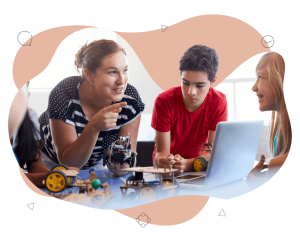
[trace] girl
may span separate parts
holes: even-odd
[[[50,169],[44,165],[40,159],[40,150],[43,145],[42,140],[41,142],[38,129],[33,120],[37,119],[36,115],[34,111],[30,109],[26,109],[28,96],[29,93],[27,89],[28,84],[24,85],[17,94],[11,106],[9,118],[9,135],[11,139],[14,139],[13,146],[13,150],[17,160],[21,168],[29,172],[25,174],[28,178],[35,186],[40,187],[44,187],[44,184],[42,183]],[[75,170],[79,170],[78,168],[70,167],[70,169]]]
[[[270,178],[278,171],[285,161],[289,152],[291,145],[291,127],[285,103],[283,91],[283,85],[285,69],[284,61],[281,55],[275,52],[269,52],[261,58],[256,68],[257,79],[252,89],[258,97],[259,107],[260,111],[272,111],[272,116],[270,126],[270,138],[269,143],[275,157],[270,161],[269,165],[264,165],[265,157],[263,154],[260,161],[249,174],[247,180],[258,178],[265,177],[265,172],[261,172],[262,169],[268,168],[267,177]]]

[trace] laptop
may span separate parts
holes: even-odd
[[[216,187],[241,180],[246,177],[253,168],[259,143],[263,125],[263,120],[256,121],[228,122],[219,122],[217,126],[208,167],[206,172],[194,172],[176,177],[177,182],[179,183],[180,187],[188,188],[205,189]]]

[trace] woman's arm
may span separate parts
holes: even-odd
[[[74,127],[58,119],[50,119],[51,132],[54,144],[60,163],[70,166],[81,168],[89,159],[91,155],[99,134],[99,131],[96,130],[88,123],[81,134],[78,138],[76,131]]]
[[[121,110],[121,108],[127,104],[125,101],[120,103],[114,104],[104,108],[94,115],[84,129],[79,138],[74,127],[66,123],[61,120],[55,119],[50,119],[51,132],[55,148],[60,162],[71,167],[76,167],[80,168],[86,164],[90,157],[92,153],[94,147],[98,138],[99,132],[102,130],[107,130],[116,126],[117,119]]]

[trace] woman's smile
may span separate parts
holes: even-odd
[[[114,91],[114,92],[118,94],[123,94],[124,92],[124,88],[116,88],[112,90]]]

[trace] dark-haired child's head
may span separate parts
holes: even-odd
[[[207,73],[209,81],[212,82],[215,77],[218,70],[219,63],[219,59],[217,54],[215,50],[207,46],[198,44],[191,47],[186,51],[185,52],[181,58],[180,63],[180,68],[181,76],[183,71],[201,71]]]

